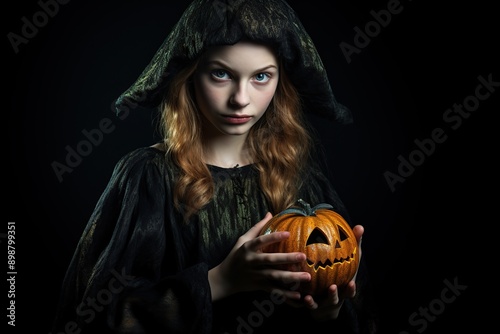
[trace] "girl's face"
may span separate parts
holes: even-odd
[[[279,77],[277,58],[269,47],[246,41],[240,41],[234,45],[220,46],[212,48],[201,62],[194,76],[195,97],[199,109],[207,121],[205,125],[216,133],[226,135],[246,135],[253,125],[263,116],[275,93]]]

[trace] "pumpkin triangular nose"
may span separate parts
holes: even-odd
[[[335,242],[335,244],[334,248],[340,248],[341,247],[337,239]]]

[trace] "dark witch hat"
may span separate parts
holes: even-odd
[[[138,79],[116,100],[115,105],[118,115],[130,107],[140,106],[153,109],[159,105],[173,76],[210,47],[221,45],[232,45],[244,38],[271,45],[283,62],[284,68],[300,95],[304,110],[339,123],[352,123],[352,115],[349,109],[337,102],[333,94],[325,68],[313,42],[294,11],[285,0],[194,0],[187,8]]]

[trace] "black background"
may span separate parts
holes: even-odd
[[[469,329],[477,334],[495,323],[492,310],[485,303],[496,289],[490,264],[495,217],[497,168],[494,145],[500,86],[454,130],[443,119],[446,110],[473,97],[481,75],[499,83],[498,26],[492,4],[469,2],[400,1],[401,13],[392,15],[390,23],[373,34],[368,45],[353,55],[349,64],[339,46],[342,41],[354,46],[355,26],[363,30],[366,24],[374,19],[370,11],[384,10],[392,1],[310,1],[290,1],[316,44],[328,71],[336,98],[354,112],[355,121],[353,125],[341,126],[310,117],[326,147],[334,184],[356,223],[364,225],[363,252],[376,290],[383,333],[441,333]],[[58,12],[40,25],[38,32],[15,51],[8,39],[8,33],[22,34],[23,16],[33,23],[33,15],[41,10],[40,3],[30,0],[4,10],[4,64],[8,72],[3,84],[8,113],[8,155],[4,162],[7,186],[3,187],[4,217],[0,232],[6,233],[8,221],[16,222],[16,327],[7,326],[12,333],[34,328],[36,333],[48,333],[63,275],[84,226],[118,159],[133,148],[152,144],[156,137],[152,124],[155,113],[148,110],[134,110],[124,119],[115,118],[110,105],[139,75],[187,5],[188,1],[73,1],[59,6]],[[68,147],[75,149],[86,138],[83,132],[98,129],[101,120],[108,118],[113,127],[72,170],[58,179],[51,165],[55,162],[65,164]],[[425,158],[391,190],[384,176],[387,171],[398,174],[399,156],[406,159],[419,155]],[[431,154],[422,154],[414,140],[429,141],[435,128],[442,128],[447,137],[443,143],[436,143]],[[421,308],[428,308],[433,316],[414,325],[408,318]],[[467,287],[455,295],[447,289],[446,280]],[[6,285],[4,295],[4,313],[8,302]],[[6,251],[6,240],[2,234],[2,249]]]

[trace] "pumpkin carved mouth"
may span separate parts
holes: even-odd
[[[334,265],[340,265],[346,262],[348,263],[354,259],[354,253],[348,257],[346,258],[334,259],[333,263],[329,258],[325,262],[321,261],[315,262],[308,258],[306,259],[307,263],[308,266],[313,268],[316,272],[319,269],[325,269],[328,267],[333,268]]]
[[[319,268],[324,269],[328,268],[326,267],[331,267],[332,269],[333,265],[332,262],[329,260],[328,260],[324,263],[321,261],[314,263],[312,260],[308,259],[307,258],[307,263],[309,267],[313,267],[316,272]]]

